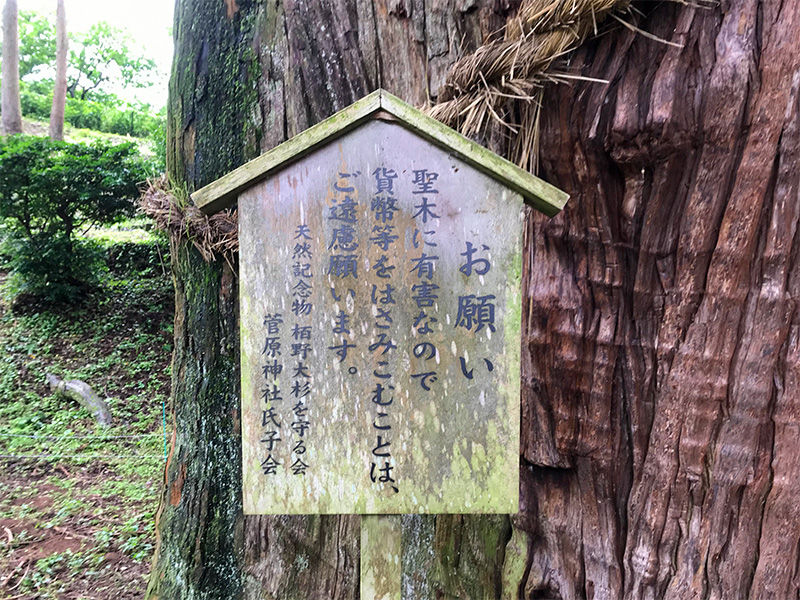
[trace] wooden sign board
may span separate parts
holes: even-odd
[[[493,177],[380,111],[329,140],[322,139],[300,159],[283,165],[239,191],[243,473],[245,514],[514,513],[518,511],[520,388],[521,268],[523,196],[498,177]]]

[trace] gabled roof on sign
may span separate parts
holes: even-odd
[[[255,159],[193,193],[191,197],[197,207],[206,214],[213,214],[233,204],[242,191],[280,171],[285,167],[352,130],[368,120],[376,118],[390,120],[415,133],[441,149],[457,157],[474,168],[497,180],[519,194],[537,210],[551,217],[562,210],[569,196],[564,192],[518,167],[383,90],[379,89],[327,119],[295,136]]]

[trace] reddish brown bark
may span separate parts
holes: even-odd
[[[565,214],[549,222],[535,216],[530,229],[528,356],[523,455],[535,474],[526,495],[535,500],[537,533],[546,540],[534,553],[525,593],[567,598],[734,598],[797,597],[798,506],[789,500],[798,485],[796,427],[798,389],[792,375],[797,369],[797,226],[800,204],[797,169],[800,68],[800,6],[793,3],[729,1],[712,11],[663,6],[641,25],[683,48],[672,48],[621,31],[581,50],[573,62],[584,75],[609,79],[611,85],[552,88],[547,95],[543,137],[546,177],[574,195]]]

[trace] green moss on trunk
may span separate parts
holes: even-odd
[[[157,519],[158,540],[147,598],[216,599],[233,599],[241,596],[241,542],[243,522],[241,512],[241,476],[238,407],[238,355],[235,283],[229,267],[206,263],[190,244],[184,242],[173,255],[172,263],[176,284],[176,339],[173,372],[172,412],[176,431],[170,450],[165,489]]]
[[[165,488],[158,516],[158,542],[146,598],[214,599],[229,600],[243,596],[242,542],[244,522],[241,512],[241,454],[239,416],[238,296],[235,275],[223,262],[207,264],[189,242],[184,240],[171,257],[176,291],[175,351],[173,366],[172,412],[176,431],[165,476]],[[251,41],[256,9],[255,2],[239,1],[239,11],[229,20],[223,2],[212,0],[181,0],[176,4],[175,23],[176,49],[170,86],[168,129],[168,171],[172,181],[191,190],[224,174],[255,155],[252,115],[258,108],[255,78],[259,72]]]
[[[257,3],[251,0],[238,1],[239,10],[229,19],[226,13],[225,3],[219,0],[180,0],[175,7],[175,33],[176,47],[171,76],[167,141],[167,157],[169,174],[177,181],[185,181],[193,190],[220,177],[258,154],[259,122],[252,116],[258,112],[258,58],[254,47],[254,29],[258,12]]]

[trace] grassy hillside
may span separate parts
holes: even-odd
[[[100,132],[88,129],[77,128],[65,123],[64,128],[65,141],[74,142],[88,142],[95,139],[100,139],[110,141],[114,143],[132,142],[136,143],[141,153],[146,156],[153,156],[152,142],[146,138],[135,138]],[[49,136],[49,123],[45,121],[38,121],[23,116],[23,133],[27,135],[42,136]]]
[[[15,312],[0,303],[0,506],[0,596],[18,599],[51,598],[82,598],[125,599],[143,596],[153,545],[154,516],[164,464],[163,407],[169,396],[173,303],[166,244],[134,224],[125,227],[93,232],[106,243],[108,269],[102,288],[88,295],[78,308],[45,309],[24,305]],[[73,401],[51,395],[44,374],[85,381],[107,401],[115,424],[107,429],[98,425],[89,412]]]

